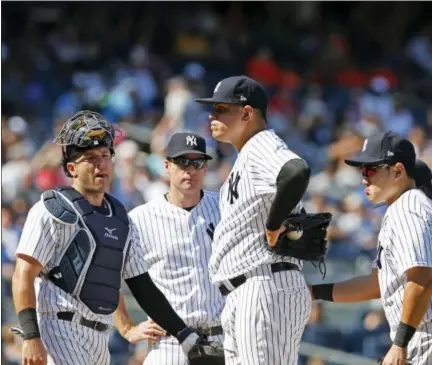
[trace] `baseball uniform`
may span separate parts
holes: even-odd
[[[43,202],[39,201],[33,206],[29,212],[16,253],[29,256],[37,260],[44,267],[39,277],[35,279],[36,306],[41,337],[48,354],[48,364],[108,365],[110,361],[108,346],[109,330],[100,331],[84,326],[79,323],[81,316],[89,321],[94,321],[96,326],[113,325],[113,314],[106,315],[93,313],[77,296],[72,295],[61,289],[50,280],[48,276],[52,269],[56,267],[78,232],[83,229],[77,224],[64,224],[57,220],[47,210]],[[145,273],[148,269],[144,261],[139,259],[145,255],[135,226],[131,222],[129,238],[130,242],[128,254],[124,258],[122,277],[126,279]],[[59,319],[57,313],[72,312],[76,313],[70,321]],[[117,240],[116,232],[106,228],[106,240]],[[104,205],[107,210],[107,218],[113,214],[110,204],[105,198]]]
[[[220,219],[218,201],[218,193],[204,191],[200,202],[189,211],[168,202],[166,198],[162,196],[132,210],[128,215],[138,228],[140,238],[144,245],[145,253],[140,259],[145,262],[145,266],[150,268],[149,272],[153,281],[166,297],[174,309],[185,322],[189,326],[207,331],[210,327],[214,331],[216,326],[220,329],[220,317],[224,304],[224,299],[216,286],[210,283],[208,267],[214,231]],[[187,361],[176,339],[172,337],[162,337],[160,341],[151,345],[150,351],[145,361],[145,365],[187,365]],[[210,336],[210,340],[217,340],[222,343],[222,335]]]
[[[241,150],[229,176],[220,190],[220,199],[221,221],[216,228],[209,268],[212,282],[229,292],[222,315],[222,323],[225,337],[224,344],[226,365],[284,365],[297,363],[299,343],[311,310],[311,298],[302,273],[302,261],[293,258],[278,256],[270,251],[265,234],[266,222],[276,191],[276,178],[282,166],[292,159],[299,159],[273,131],[265,130],[256,134],[248,140]],[[236,288],[234,281],[241,275],[245,275],[247,281]],[[301,203],[295,208],[295,212],[301,212]],[[286,270],[287,266],[296,268]],[[280,265],[281,261],[287,264]]]
[[[411,268],[420,266],[432,267],[432,201],[426,197],[424,193],[417,189],[412,189],[401,195],[386,211],[378,238],[378,253],[374,265],[378,270],[379,284],[383,306],[391,331],[390,336],[393,341],[401,318],[405,284],[406,280],[405,272]],[[422,321],[408,346],[408,361],[417,365],[432,365],[432,300],[430,300],[429,307]]]

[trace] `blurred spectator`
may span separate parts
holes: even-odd
[[[373,309],[363,314],[359,323],[353,331],[348,333],[344,334],[344,348],[346,351],[356,353],[372,359],[377,359],[384,355],[392,345],[388,335],[390,329],[386,320],[384,312],[379,303],[377,309]]]
[[[431,38],[432,34],[430,25],[423,29],[420,33],[414,36],[409,40],[406,48],[407,56],[420,67],[424,70],[430,74],[432,74],[432,45]]]
[[[412,115],[408,109],[404,105],[401,96],[394,97],[393,109],[393,113],[389,117],[385,125],[385,130],[391,130],[399,134],[405,138],[408,138],[414,123]]]
[[[247,62],[246,67],[246,74],[250,77],[258,81],[265,87],[272,87],[278,85],[280,81],[281,74],[279,68],[273,59],[273,55],[271,49],[267,47],[260,47],[257,51],[253,57]]]

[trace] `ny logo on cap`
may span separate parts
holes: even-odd
[[[362,152],[366,150],[368,142],[367,138],[364,142],[363,149],[362,147]]]
[[[197,141],[195,136],[191,135],[190,135],[186,137],[186,144],[192,146],[197,146]]]
[[[215,94],[218,90],[221,84],[221,82],[219,82],[216,86],[214,90],[214,92]]]

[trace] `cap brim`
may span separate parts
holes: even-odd
[[[388,159],[378,159],[367,156],[365,156],[361,154],[358,155],[350,159],[345,159],[344,162],[350,166],[358,167],[364,165],[377,165],[383,163],[388,162]]]
[[[166,157],[171,158],[175,158],[188,154],[194,154],[201,155],[205,157],[207,158],[205,159],[212,160],[213,158],[213,157],[203,152],[194,150],[185,150],[169,156]]]
[[[235,102],[224,100],[223,100],[216,98],[203,98],[201,99],[197,99],[195,100],[197,103],[206,104],[225,103],[223,104],[236,104],[241,105],[241,103],[239,102]]]
[[[200,99],[199,99],[194,100],[198,103],[207,104],[211,104],[219,102],[212,98],[202,98]]]

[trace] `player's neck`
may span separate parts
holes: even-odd
[[[407,191],[415,188],[415,182],[410,180],[410,181],[405,184],[404,184],[398,188],[398,189],[392,197],[390,197],[387,203],[388,207],[389,206],[394,203],[397,199]]]
[[[200,201],[202,196],[202,194],[201,190],[196,191],[191,194],[185,194],[179,191],[172,187],[171,187],[167,195],[166,196],[167,200],[172,204],[181,208],[188,208],[196,206]]]
[[[86,191],[76,184],[73,184],[72,187],[76,190],[92,205],[98,207],[102,206],[104,197],[104,193],[100,193],[90,192]]]
[[[235,148],[239,153],[241,150],[244,146],[253,136],[262,131],[266,129],[266,125],[264,121],[259,121],[252,125],[254,126],[248,130],[245,131],[237,140],[232,143]]]

